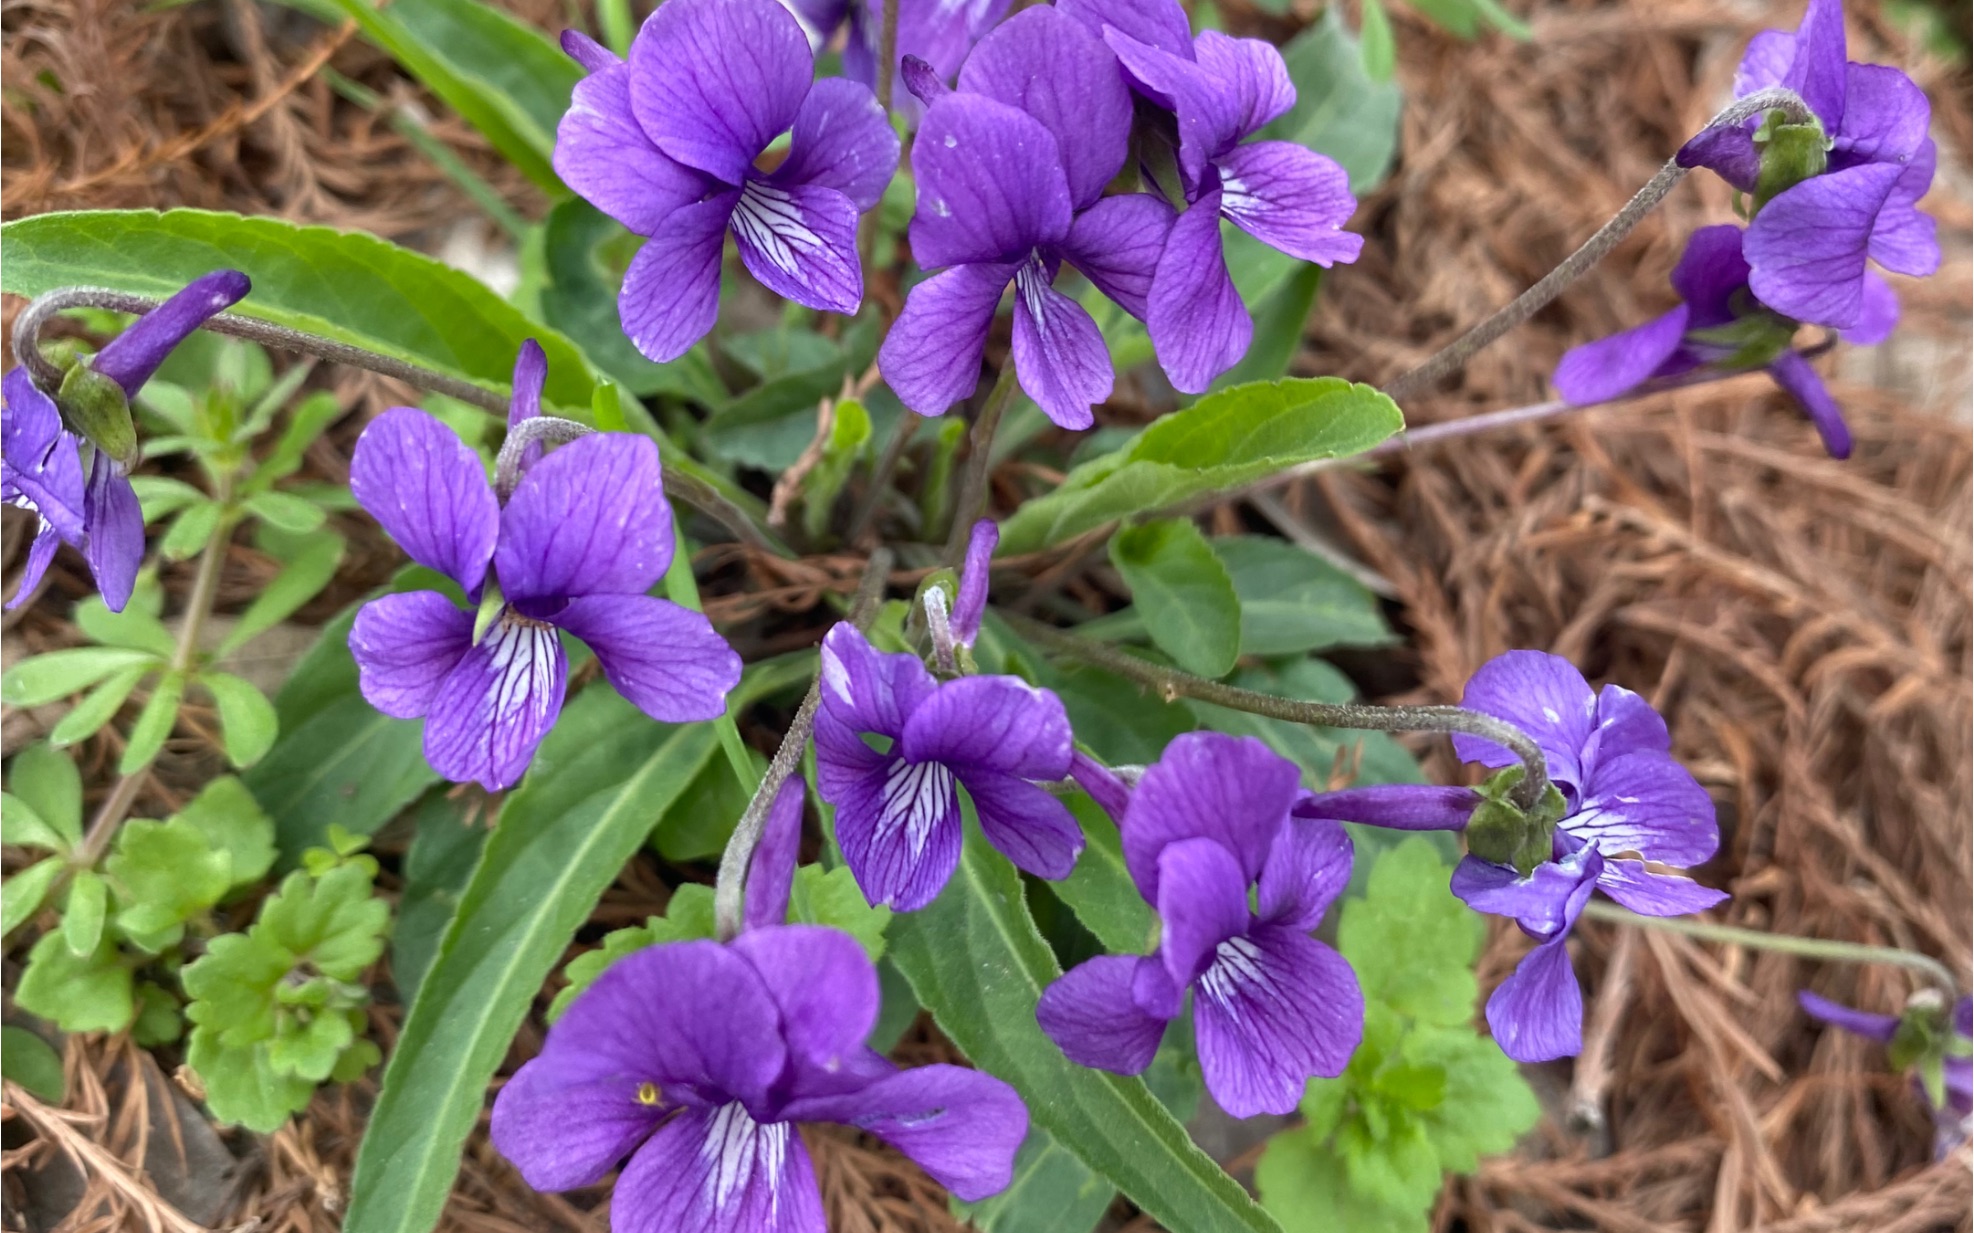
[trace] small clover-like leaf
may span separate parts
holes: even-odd
[[[212,1038],[214,1045],[236,1050],[273,1037],[275,1030],[275,987],[293,968],[295,955],[253,929],[246,933],[225,934],[210,941],[205,954],[184,969],[181,982],[191,1000],[186,1016]]]
[[[106,935],[92,954],[79,957],[72,953],[59,930],[43,935],[31,951],[14,997],[19,1008],[53,1022],[64,1032],[119,1031],[130,1024],[135,1012],[131,971],[120,959],[114,942]]]
[[[265,903],[254,929],[327,976],[344,981],[354,981],[381,955],[389,919],[389,905],[371,895],[371,867],[354,861],[328,871],[312,881],[306,873],[289,874],[277,895]]]
[[[292,1114],[306,1107],[317,1085],[312,1081],[276,1070],[269,1061],[270,1046],[265,1040],[243,1048],[229,1048],[219,1043],[218,1035],[202,1025],[192,1032],[186,1061],[204,1085],[206,1103],[217,1121],[241,1125],[261,1133],[271,1133],[281,1127]]]
[[[232,776],[222,776],[211,781],[174,818],[202,834],[211,848],[227,853],[230,859],[230,881],[233,887],[260,880],[270,869],[276,855],[273,824],[243,782]]]
[[[232,860],[227,851],[214,849],[201,829],[176,818],[163,822],[140,819],[125,823],[104,869],[117,886],[120,909],[116,918],[119,927],[132,935],[155,935],[167,932],[218,902],[232,883]]]
[[[267,1062],[274,1071],[319,1083],[330,1077],[340,1055],[354,1041],[355,1029],[346,1015],[334,1012],[292,1017],[286,1020],[268,1045]]]
[[[848,866],[826,871],[814,864],[797,867],[791,888],[789,920],[793,923],[822,925],[846,932],[856,939],[873,962],[883,957],[884,934],[892,915],[891,909],[883,906],[872,907],[865,899]]]
[[[1484,933],[1481,923],[1448,889],[1451,872],[1427,840],[1414,836],[1380,854],[1367,882],[1365,897],[1346,902],[1338,929],[1338,947],[1359,974],[1367,1000],[1382,1003],[1401,1013],[1436,1024],[1465,1024],[1471,1019],[1477,988],[1471,966]]]

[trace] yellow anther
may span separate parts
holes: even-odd
[[[640,1084],[636,1093],[636,1099],[641,1105],[654,1106],[660,1102],[660,1089],[656,1084],[647,1081]]]

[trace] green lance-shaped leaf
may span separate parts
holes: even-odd
[[[943,1030],[977,1066],[1012,1084],[1027,1102],[1032,1121],[1167,1228],[1280,1233],[1274,1221],[1198,1147],[1141,1080],[1083,1068],[1068,1061],[1038,1027],[1033,1012],[1043,990],[1061,971],[1028,911],[1019,877],[1007,860],[987,846],[971,823],[962,861],[942,895],[927,909],[895,917],[888,934],[888,954]]]
[[[14,706],[38,706],[86,689],[118,672],[135,667],[149,667],[159,664],[159,657],[151,652],[118,647],[82,647],[44,653],[19,662],[0,676],[0,700]]]
[[[1403,418],[1393,401],[1374,389],[1335,378],[1313,378],[1244,385],[1214,393],[1148,427],[1124,448],[1077,466],[1054,491],[1025,503],[1003,526],[1000,551],[1008,556],[1037,550],[1116,521],[1245,484],[1301,462],[1356,455],[1403,428]]]
[[[97,285],[138,294],[166,296],[214,268],[239,268],[253,280],[253,291],[235,312],[365,348],[496,389],[507,388],[520,342],[533,336],[548,354],[547,400],[570,407],[588,406],[595,378],[584,356],[565,336],[527,318],[471,276],[366,234],[299,226],[275,219],[194,210],[50,212],[0,226],[7,259],[0,267],[0,290],[29,297],[73,284]]]
[[[1154,643],[1185,671],[1209,678],[1220,678],[1234,667],[1241,649],[1241,609],[1231,579],[1211,547],[1192,520],[1173,518],[1125,529],[1112,538],[1109,557],[1132,591],[1133,601]]]
[[[510,796],[404,1025],[359,1151],[345,1233],[422,1233],[436,1224],[457,1171],[463,1144],[478,1120],[486,1086],[549,973],[603,892],[691,776],[718,748],[712,725],[658,726],[608,690],[590,689],[567,706],[520,789]]]

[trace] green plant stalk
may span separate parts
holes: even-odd
[[[1631,200],[1573,253],[1529,289],[1425,361],[1386,384],[1382,391],[1396,401],[1419,392],[1464,366],[1473,355],[1529,319],[1613,250],[1678,184],[1689,171],[1675,160],[1669,160]],[[1776,86],[1740,99],[1713,118],[1705,128],[1738,125],[1774,109],[1784,112],[1792,123],[1818,123],[1798,93]]]
[[[994,438],[1007,407],[1011,404],[1017,387],[1015,362],[1011,354],[1006,360],[970,432],[969,449],[944,555],[946,565],[957,567],[964,558],[971,526],[986,508]]]
[[[604,41],[619,58],[627,57],[636,32],[636,24],[633,18],[629,0],[598,0],[597,11]]]
[[[1236,687],[1160,665],[1005,609],[996,611],[1021,637],[1045,649],[1077,659],[1156,690],[1168,699],[1184,697],[1284,721],[1327,727],[1388,732],[1419,731],[1468,734],[1492,741],[1513,751],[1523,761],[1524,777],[1511,793],[1516,805],[1528,810],[1541,801],[1549,785],[1545,758],[1537,743],[1517,727],[1490,715],[1451,705],[1386,707],[1366,704],[1308,702]]]
[[[227,547],[238,519],[237,511],[228,510],[216,521],[212,534],[203,548],[169,670],[178,673],[189,672],[198,658],[203,631],[216,599]],[[156,759],[155,754],[151,760],[120,778],[92,818],[76,857],[77,868],[92,867],[100,860],[120,824],[128,814]],[[234,475],[222,472],[214,476],[214,498],[223,505],[230,500]]]
[[[675,551],[663,581],[666,594],[671,601],[696,612],[704,611],[682,528],[674,514],[673,527]],[[714,725],[726,757],[743,792],[753,793],[758,785],[751,757],[730,710],[716,719]]]
[[[844,543],[854,546],[871,522],[882,502],[885,491],[923,417],[906,409],[901,415],[883,451],[874,464],[867,491],[856,509],[844,535]]]
[[[741,929],[744,885],[754,851],[760,842],[769,809],[781,788],[801,762],[811,736],[820,699],[821,673],[814,679],[758,787],[738,822],[722,855],[716,880],[714,907],[716,937],[723,942],[735,937]],[[894,561],[894,553],[882,545],[871,552],[848,618],[857,628],[862,629],[875,614]]]
[[[1656,929],[1702,940],[1835,962],[1900,966],[1927,974],[1950,999],[1958,995],[1958,985],[1952,972],[1941,962],[1925,954],[1897,948],[1797,936],[1681,918],[1654,917],[1637,914],[1615,904],[1592,900],[1583,907],[1585,916],[1614,923]]]

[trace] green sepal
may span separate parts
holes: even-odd
[[[1797,323],[1758,306],[1747,305],[1750,310],[1727,325],[1692,331],[1687,336],[1695,341],[1726,349],[1730,353],[1720,363],[1724,368],[1749,369],[1764,367],[1790,348],[1797,328]]]
[[[56,398],[66,424],[127,470],[138,462],[141,457],[128,400],[121,386],[114,380],[96,372],[85,363],[76,363],[65,372]]]
[[[1469,851],[1482,859],[1514,867],[1522,877],[1528,877],[1538,865],[1552,858],[1554,829],[1567,810],[1567,800],[1553,783],[1547,785],[1542,799],[1533,809],[1525,811],[1509,800],[1511,792],[1520,784],[1526,771],[1516,764],[1493,774],[1477,789],[1484,799],[1472,815],[1465,833]]]
[[[1827,167],[1830,144],[1820,124],[1813,118],[1809,124],[1784,124],[1780,110],[1771,112],[1754,138],[1760,153],[1760,167],[1753,195],[1753,211],[1757,213],[1776,196],[1800,183],[1823,173]]]

